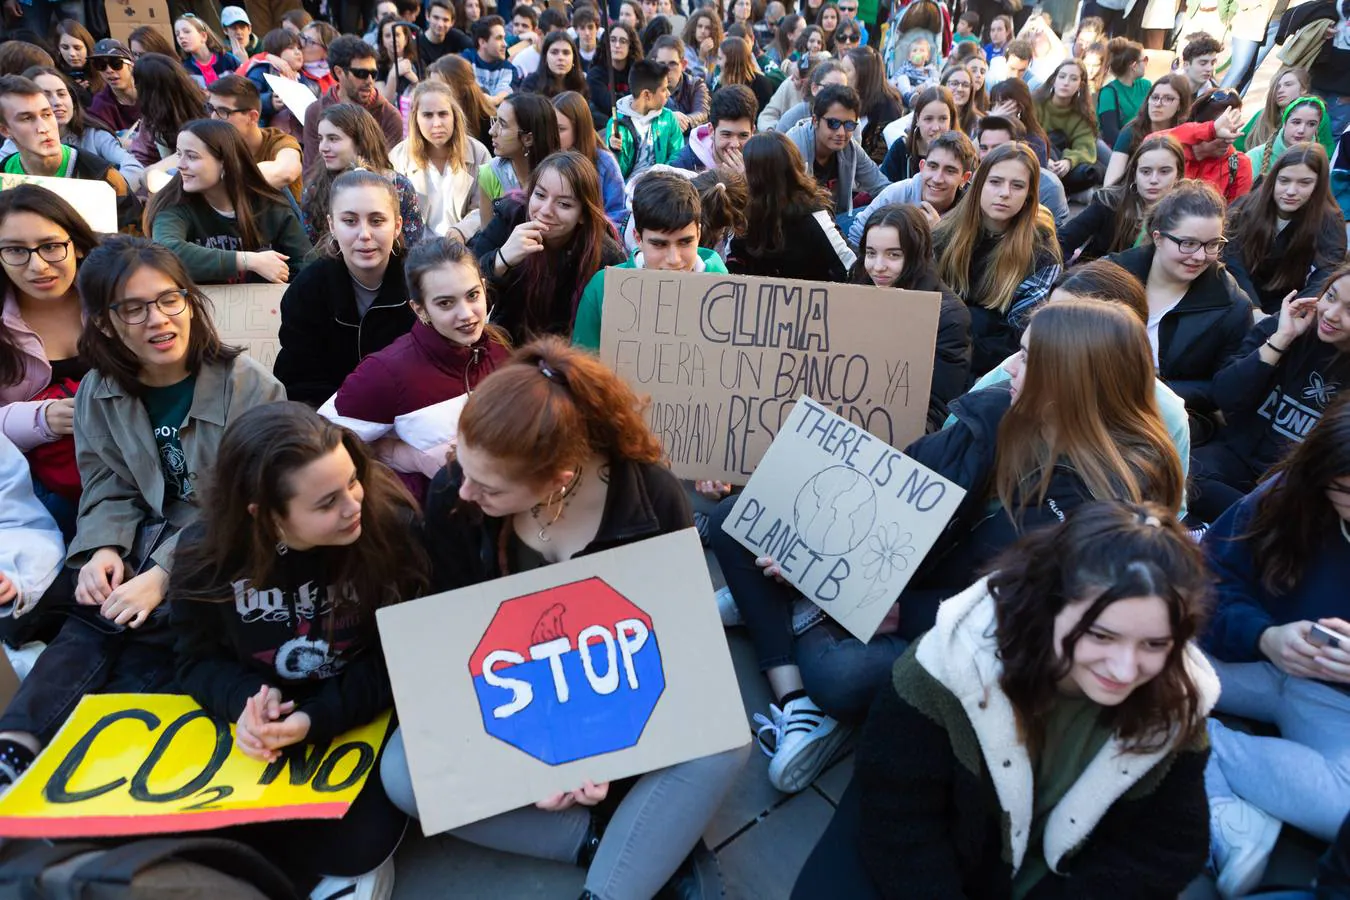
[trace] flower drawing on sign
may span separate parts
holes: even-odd
[[[913,536],[911,532],[901,532],[899,523],[892,523],[879,529],[868,537],[862,558],[863,574],[867,578],[883,584],[889,582],[895,573],[907,569],[914,550],[912,543]]]

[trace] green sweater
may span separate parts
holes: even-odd
[[[200,284],[237,283],[257,278],[250,273],[240,273],[237,254],[245,250],[234,218],[221,215],[202,199],[189,195],[187,202],[161,210],[151,224],[153,241],[173,251],[183,262],[192,278]],[[290,204],[260,202],[253,205],[255,224],[262,241],[261,249],[272,249],[288,257],[291,281],[301,271],[312,249],[299,218]]]
[[[1091,165],[1097,161],[1096,134],[1091,124],[1072,108],[1056,108],[1050,99],[1037,102],[1037,113],[1040,123],[1046,132],[1058,131],[1064,134],[1068,141],[1068,145],[1061,156],[1075,166],[1086,164]]]
[[[1097,97],[1097,113],[1099,121],[1105,120],[1110,112],[1115,112],[1118,116],[1119,128],[1122,128],[1134,118],[1145,102],[1152,85],[1149,79],[1136,78],[1132,85],[1126,86],[1116,78],[1104,84]]]
[[[605,270],[601,269],[591,278],[580,299],[572,333],[572,341],[575,346],[599,353],[600,343]],[[714,250],[700,247],[697,252],[705,273],[724,274],[728,271],[723,261]],[[615,268],[638,268],[635,254]]]

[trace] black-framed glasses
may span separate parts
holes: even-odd
[[[239,110],[208,103],[206,107],[211,118],[223,119],[227,119],[231,114],[247,112],[246,110]]]
[[[491,119],[491,127],[495,127],[500,133],[504,133],[513,130],[513,127],[508,124],[504,119],[498,116]]]
[[[56,263],[64,261],[68,256],[72,241],[68,240],[61,242],[45,242],[35,247],[17,246],[7,246],[0,249],[0,261],[7,265],[15,267],[24,267],[30,263],[32,255],[36,253],[43,261],[50,263]]]
[[[359,80],[375,80],[378,76],[378,69],[374,68],[363,68],[354,67],[346,69],[346,73]]]
[[[148,319],[150,305],[154,305],[166,316],[175,317],[181,314],[188,306],[190,291],[186,289],[175,289],[161,293],[151,301],[129,300],[111,304],[109,308],[126,324],[131,325],[141,324]]]
[[[1181,253],[1185,255],[1192,255],[1202,248],[1207,256],[1216,256],[1221,252],[1228,242],[1226,238],[1217,238],[1210,241],[1202,241],[1192,238],[1184,238],[1165,232],[1159,232],[1162,236],[1174,242]]]
[[[851,134],[857,129],[859,123],[855,120],[842,120],[831,117],[822,120],[827,127],[832,131],[836,131],[842,128]]]
[[[116,71],[120,71],[123,67],[126,61],[119,57],[99,57],[92,60],[92,65],[95,71],[102,71],[107,70]]]

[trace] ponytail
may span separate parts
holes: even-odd
[[[516,352],[510,361],[483,380],[467,402],[459,421],[459,439],[503,462],[512,477],[532,484],[546,481],[558,472],[579,464],[591,455],[655,464],[663,459],[662,445],[644,421],[645,403],[618,376],[591,354],[572,348],[563,339],[552,336],[537,339]]]

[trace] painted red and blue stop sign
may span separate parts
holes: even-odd
[[[665,682],[657,636],[649,616],[600,577],[582,580],[502,602],[472,655],[469,666],[485,729],[489,734],[552,766],[635,746],[664,689]]]

